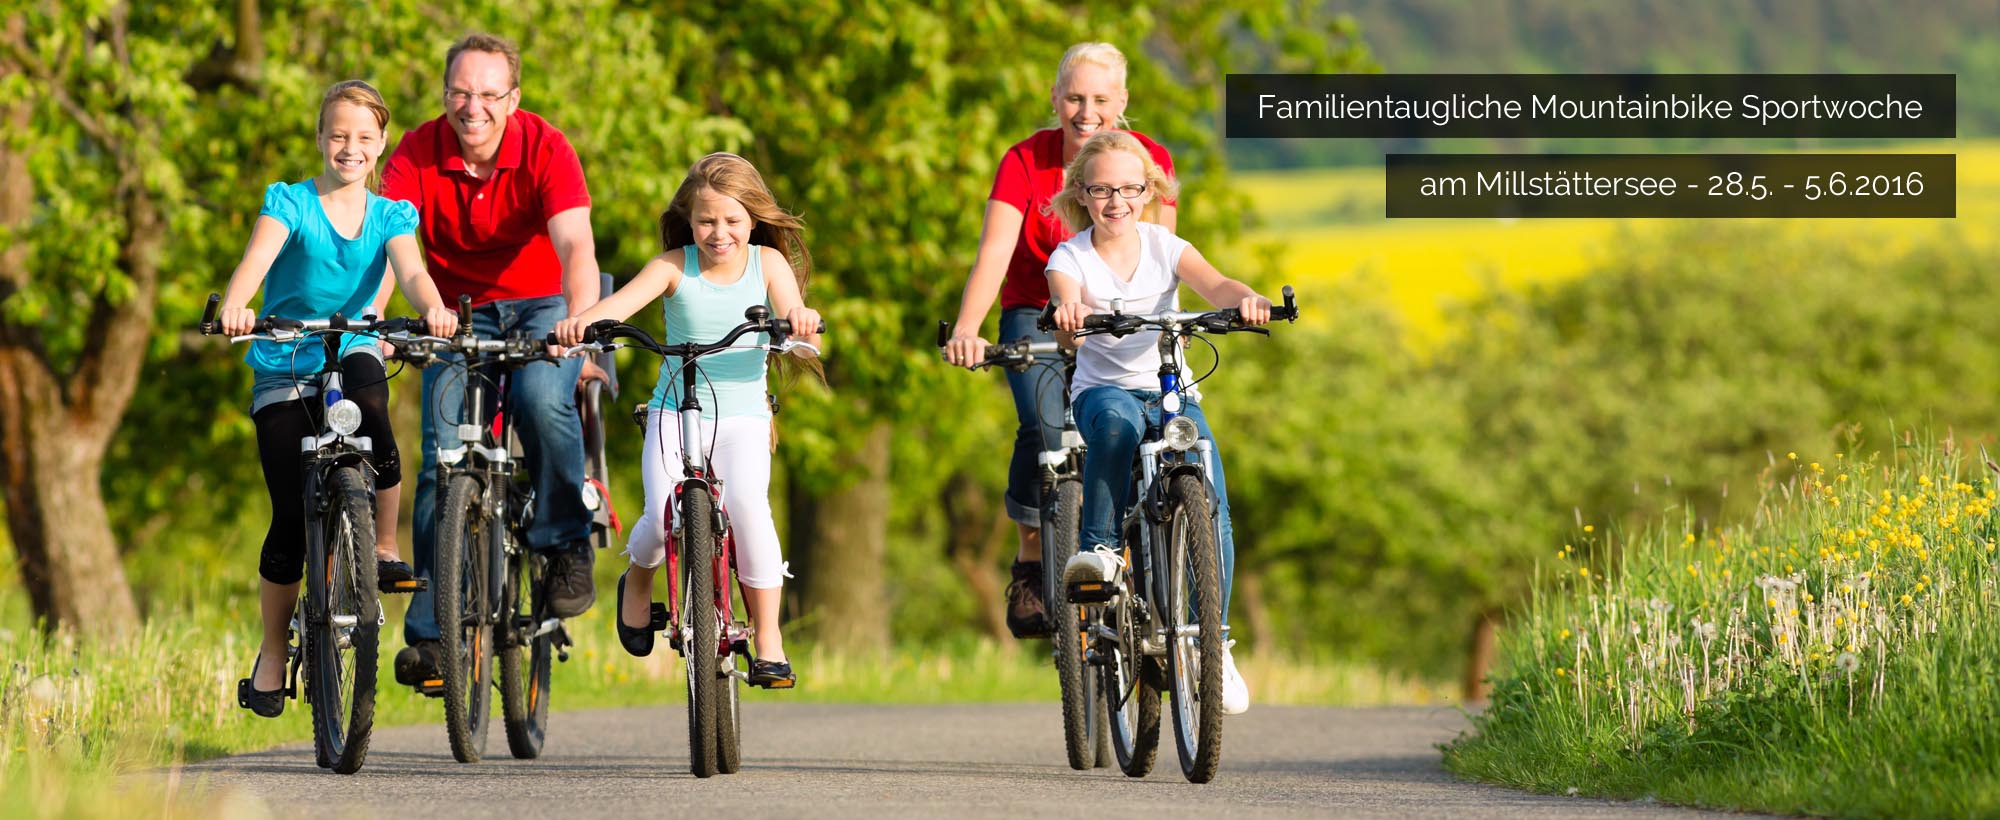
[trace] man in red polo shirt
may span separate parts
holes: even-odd
[[[473,330],[480,338],[502,338],[518,332],[541,338],[560,320],[587,310],[598,299],[599,273],[589,219],[590,201],[578,156],[563,134],[537,115],[519,110],[519,52],[505,38],[471,33],[458,40],[447,53],[443,115],[406,133],[385,167],[382,187],[385,197],[413,202],[420,213],[419,233],[430,275],[448,303],[469,295],[473,306]],[[508,411],[522,443],[534,490],[533,526],[525,533],[526,546],[549,556],[547,599],[558,618],[580,616],[594,601],[588,510],[583,502],[584,452],[574,392],[584,361],[570,358],[560,365],[534,364],[513,370]],[[423,373],[422,471],[418,478],[413,512],[416,571],[425,578],[431,574],[437,521],[437,450],[459,446],[458,423],[478,423],[478,410],[462,415],[463,385],[447,365],[434,365]],[[437,677],[439,631],[430,591],[414,596],[405,618],[406,648],[395,658],[397,680],[411,686]]]

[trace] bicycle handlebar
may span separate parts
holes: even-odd
[[[428,323],[420,317],[399,317],[382,320],[369,315],[354,320],[337,313],[327,319],[291,319],[274,316],[265,316],[256,321],[247,335],[234,337],[233,341],[257,338],[285,341],[309,334],[331,330],[385,336],[400,334],[422,334],[428,330]],[[222,296],[211,293],[205,306],[203,320],[196,326],[201,335],[217,335],[224,332],[217,316]]]
[[[1086,316],[1077,336],[1108,334],[1121,337],[1149,327],[1186,332],[1188,328],[1213,333],[1250,332],[1268,335],[1269,331],[1262,327],[1242,324],[1240,308],[1224,308],[1202,312],[1165,311],[1153,314],[1129,314],[1118,312]],[[1271,309],[1271,319],[1295,322],[1298,314],[1294,289],[1288,284],[1282,288],[1283,307],[1275,306]]]
[[[764,347],[785,347],[785,342],[794,330],[789,320],[770,316],[769,308],[763,305],[753,305],[744,312],[746,321],[732,329],[716,342],[663,345],[641,328],[613,319],[600,320],[584,327],[583,344],[571,348],[565,353],[580,349],[611,349],[617,345],[605,345],[608,340],[627,339],[634,346],[662,356],[691,359],[730,349],[741,349],[734,344],[739,337],[751,333],[765,333],[772,337],[772,342]],[[561,345],[554,333],[550,332],[543,341],[552,346]],[[826,326],[823,319],[813,333],[825,333]]]
[[[1037,342],[1025,337],[1012,341],[988,345],[984,360],[970,365],[969,369],[977,369],[997,366],[1012,370],[1021,370],[1034,364],[1036,356],[1069,355],[1068,351],[1055,341]],[[941,350],[949,342],[949,324],[939,319],[937,333],[937,345]],[[1053,315],[1045,311],[1045,316]]]

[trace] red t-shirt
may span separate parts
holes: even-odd
[[[1045,271],[1050,253],[1073,234],[1055,213],[1044,213],[1054,195],[1060,192],[1063,180],[1062,133],[1059,129],[1043,129],[1016,144],[1002,158],[989,199],[1012,205],[1022,212],[1024,220],[1009,263],[1000,296],[1002,308],[1025,307],[1043,308],[1050,298]],[[1131,131],[1170,178],[1175,172],[1167,150],[1143,134]],[[1174,200],[1164,200],[1162,205],[1173,206]]]
[[[562,133],[537,115],[519,110],[509,116],[492,172],[484,179],[467,174],[457,135],[443,115],[406,133],[383,172],[382,196],[415,203],[420,215],[418,230],[430,276],[447,302],[455,304],[460,295],[469,295],[475,305],[498,300],[541,297],[562,293],[562,266],[549,237],[548,220],[558,213],[591,204],[578,156]]]

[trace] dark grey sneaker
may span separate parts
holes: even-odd
[[[577,617],[585,612],[593,605],[595,597],[593,570],[595,552],[587,540],[573,541],[565,547],[550,551],[548,558],[545,595],[551,614],[561,618]]]

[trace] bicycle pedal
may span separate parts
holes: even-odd
[[[796,685],[796,679],[779,679],[781,680],[770,681],[762,683],[753,683],[752,685],[763,689],[770,690],[793,689]]]
[[[1117,585],[1102,581],[1080,581],[1069,583],[1066,587],[1067,598],[1071,603],[1082,604],[1101,603],[1109,601],[1117,593]]]
[[[661,631],[666,629],[670,623],[670,618],[666,603],[656,601],[651,603],[649,629],[653,631]]]
[[[435,698],[444,696],[445,690],[444,680],[440,679],[431,679],[423,681],[415,687],[418,692],[426,696]]]
[[[380,592],[393,594],[422,592],[426,590],[428,585],[427,579],[419,578],[387,583],[380,585]]]

